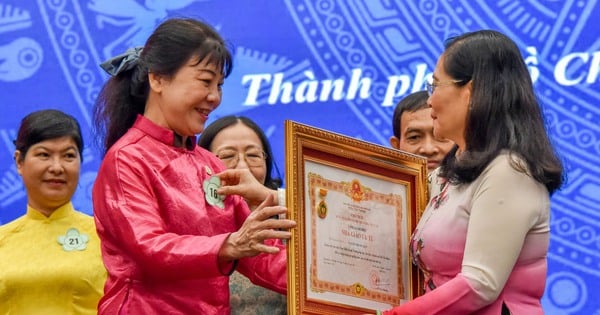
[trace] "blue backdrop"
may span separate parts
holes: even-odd
[[[598,24],[600,9],[597,0],[500,0],[494,1],[452,0],[281,0],[223,1],[177,0],[0,0],[0,204],[0,223],[5,223],[23,214],[26,208],[25,192],[12,159],[15,133],[21,118],[32,110],[57,107],[76,116],[85,130],[88,147],[85,152],[80,185],[74,200],[75,207],[91,214],[91,189],[100,160],[99,152],[93,146],[89,131],[92,103],[107,76],[97,65],[106,58],[120,53],[129,47],[142,44],[158,23],[169,16],[189,16],[202,19],[215,26],[231,44],[235,53],[235,69],[225,84],[223,102],[210,119],[232,113],[250,116],[265,129],[272,142],[279,169],[283,170],[283,119],[289,119],[388,146],[393,105],[405,94],[423,89],[424,78],[431,74],[446,37],[467,31],[486,28],[499,30],[515,40],[525,56],[545,113],[549,130],[568,169],[568,184],[552,198],[551,237],[547,288],[543,303],[546,314],[600,314],[600,302],[597,298],[600,284],[600,181],[598,176],[600,97],[600,44]]]

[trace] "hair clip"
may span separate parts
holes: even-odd
[[[141,47],[130,48],[124,53],[109,59],[101,63],[99,66],[112,76],[115,76],[123,72],[131,69],[138,64],[138,60],[143,49],[143,47],[139,46]]]

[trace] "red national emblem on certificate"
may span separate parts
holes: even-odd
[[[351,182],[350,191],[349,191],[351,199],[355,202],[359,202],[363,200],[364,194],[363,188],[359,180],[355,179]]]

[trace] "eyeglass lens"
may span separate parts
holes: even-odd
[[[217,157],[223,161],[228,167],[233,167],[238,164],[240,155],[243,155],[244,159],[249,166],[262,166],[266,157],[266,153],[261,150],[257,148],[255,149],[250,149],[244,152],[240,152],[236,150],[224,150],[217,153]]]

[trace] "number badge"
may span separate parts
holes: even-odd
[[[217,193],[217,189],[221,186],[220,178],[216,176],[213,176],[208,179],[204,181],[203,186],[206,201],[211,205],[223,209],[224,205],[223,201],[226,197]]]
[[[68,252],[77,250],[82,251],[86,249],[89,238],[87,234],[81,233],[75,228],[69,228],[65,235],[59,236],[57,239],[58,243],[62,245],[63,250]]]

